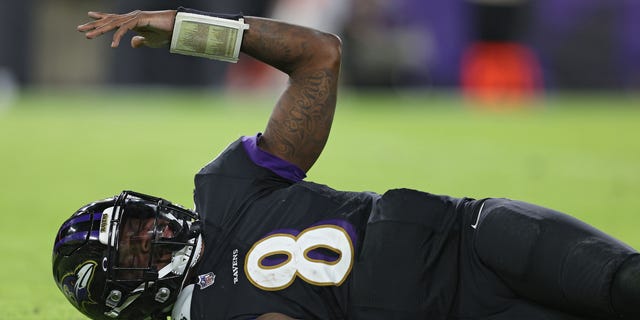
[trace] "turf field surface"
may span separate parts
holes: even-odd
[[[324,153],[308,175],[308,180],[328,184],[336,189],[384,192],[388,188],[409,187],[440,194],[479,198],[493,196],[525,200],[573,214],[640,249],[640,209],[640,100],[637,96],[613,94],[557,94],[541,99],[532,107],[510,112],[488,112],[472,106],[455,95],[434,93],[378,93],[360,94],[344,92],[340,96],[332,134]],[[57,290],[51,276],[51,252],[54,236],[61,222],[83,204],[130,189],[160,196],[191,207],[192,202],[193,174],[237,137],[262,131],[276,97],[248,94],[237,95],[214,92],[140,89],[125,91],[24,91],[9,109],[0,110],[0,203],[3,264],[0,275],[0,319],[82,319]]]

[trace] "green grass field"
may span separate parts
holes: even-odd
[[[505,113],[479,112],[454,95],[432,93],[416,94],[343,94],[340,98],[332,135],[323,155],[309,174],[308,180],[329,184],[336,189],[383,192],[388,188],[409,187],[440,194],[475,197],[499,196],[525,200],[571,213],[640,249],[640,195],[640,100],[637,96],[597,95],[561,95],[548,97],[535,108]],[[250,97],[186,91],[65,92],[42,91],[24,93],[10,110],[0,110],[0,204],[3,265],[0,274],[0,319],[82,319],[58,291],[51,277],[50,261],[54,235],[61,222],[84,203],[131,189],[164,197],[191,207],[194,173],[237,137],[263,130],[275,97],[254,96]]]

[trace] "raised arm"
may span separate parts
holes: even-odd
[[[277,102],[258,145],[264,150],[296,165],[306,172],[312,167],[322,151],[328,138],[335,110],[341,55],[341,42],[337,36],[315,30],[278,21],[256,17],[245,17],[245,21],[250,27],[244,34],[241,51],[288,74],[289,78],[288,86]],[[139,34],[132,38],[131,45],[136,48],[141,46],[156,47],[167,47],[171,38],[176,13],[175,9],[165,11],[136,11],[121,15],[92,12],[88,15],[96,21],[79,26],[78,31],[84,32],[91,39],[115,29],[111,46],[116,48],[127,31],[131,30]]]
[[[306,28],[260,18],[246,18],[251,27],[245,35],[242,50],[246,53],[289,74],[289,84],[274,108],[263,136],[259,145],[262,149],[297,165],[306,172],[312,167],[323,149],[328,138],[335,111],[341,54],[341,42],[336,36]]]

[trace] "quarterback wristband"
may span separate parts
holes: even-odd
[[[244,23],[244,20],[241,15],[219,15],[207,13],[189,9],[179,8],[175,20],[170,49],[170,53],[181,54],[237,63],[243,36],[244,30],[249,29],[249,25]]]

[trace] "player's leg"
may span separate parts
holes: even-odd
[[[640,319],[640,255],[635,255],[626,261],[619,269],[614,278],[612,290],[612,303],[614,310],[623,315],[624,315],[625,319]]]
[[[481,211],[475,216],[467,231],[472,232],[473,245],[479,260],[512,290],[518,295],[547,306],[572,313],[614,319],[618,314],[635,319],[640,313],[640,261],[635,250],[617,240],[578,220],[562,213],[523,202],[500,199],[490,199],[485,201]]]

